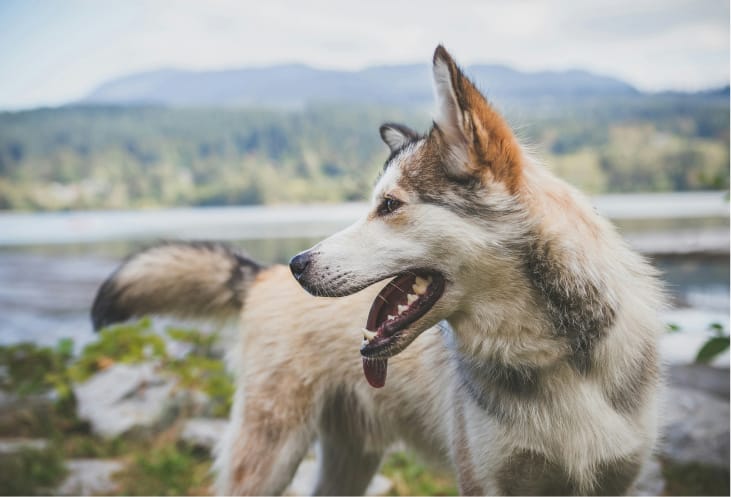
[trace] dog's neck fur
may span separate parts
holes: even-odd
[[[546,385],[572,376],[580,382],[591,376],[606,387],[608,396],[627,379],[627,363],[655,370],[655,365],[641,364],[656,336],[650,322],[647,330],[625,330],[622,325],[623,302],[633,296],[618,297],[614,282],[628,271],[648,271],[641,260],[626,248],[610,223],[598,216],[583,197],[566,184],[527,160],[519,201],[528,213],[523,243],[512,247],[499,266],[471,269],[485,275],[480,287],[468,292],[461,309],[447,319],[454,330],[453,351],[466,386],[475,392],[490,391],[485,385],[521,395],[521,403],[538,397],[527,395],[539,388],[545,393],[550,392]],[[626,360],[622,365],[603,362],[603,351],[626,340],[638,346],[625,350]],[[653,304],[658,301],[656,288],[636,288],[641,301]],[[484,398],[475,398],[488,411],[496,409]],[[550,219],[553,233],[544,227],[543,219]],[[526,312],[527,309],[543,309],[540,313]]]
[[[587,236],[594,243],[599,236],[611,238],[615,236],[607,224],[601,225],[601,220],[567,185],[526,160],[523,169],[525,173],[521,181],[521,192],[511,200],[522,214],[522,230],[507,234],[500,254],[490,253],[477,260],[482,266],[470,268],[471,273],[485,275],[463,298],[460,309],[448,319],[456,332],[459,350],[469,356],[500,363],[545,368],[573,352],[581,352],[579,345],[561,339],[574,332],[588,334],[599,328],[611,326],[613,310],[617,305],[608,284],[601,276],[599,264],[584,248]],[[555,319],[552,310],[558,307],[573,318],[571,323]],[[550,220],[550,225],[564,225],[550,233],[543,220]],[[540,314],[523,312],[530,308],[544,309]],[[541,187],[533,187],[535,182],[541,182]],[[573,237],[584,239],[574,243]],[[609,233],[598,234],[609,228]]]
[[[626,415],[640,413],[655,402],[653,386],[657,383],[658,368],[654,345],[658,332],[655,315],[662,299],[650,277],[647,285],[628,290],[633,295],[616,295],[628,273],[652,273],[645,263],[625,246],[610,224],[595,213],[590,205],[566,184],[537,167],[528,164],[520,202],[533,222],[526,225],[529,243],[512,246],[499,267],[472,268],[487,276],[465,297],[463,307],[447,319],[453,331],[445,330],[445,340],[461,382],[458,388],[513,438],[530,453],[541,454],[560,465],[583,494],[603,477],[594,470],[611,456],[633,468],[644,441],[626,429]],[[571,432],[556,429],[565,419],[575,419]],[[540,220],[549,219],[558,232],[549,232]],[[584,244],[572,241],[581,236]],[[538,180],[542,188],[531,187]]]

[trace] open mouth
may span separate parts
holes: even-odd
[[[379,388],[385,385],[388,358],[399,352],[411,341],[405,335],[409,334],[407,328],[427,313],[441,297],[444,290],[445,282],[444,277],[439,273],[427,270],[415,270],[403,273],[397,276],[384,287],[373,302],[367,319],[361,351],[365,376],[371,386]]]

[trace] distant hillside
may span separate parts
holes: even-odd
[[[167,206],[266,204],[365,200],[388,153],[378,134],[378,126],[385,121],[404,122],[424,132],[431,121],[426,109],[397,105],[326,103],[306,105],[297,109],[199,106],[86,105],[16,112],[0,112],[0,210],[116,209]],[[689,94],[648,95],[643,93],[630,95],[528,99],[515,99],[504,105],[509,121],[516,124],[522,140],[558,174],[589,193],[614,192],[728,189],[729,180],[729,96]],[[421,93],[406,76],[395,79],[401,95],[411,95],[414,102],[420,102]],[[166,95],[150,79],[145,89],[139,80],[138,95]],[[363,72],[379,82],[382,68]],[[401,68],[405,75],[419,68]],[[279,91],[291,82],[283,78]]]
[[[83,103],[124,105],[129,104],[159,104],[177,106],[250,106],[292,108],[315,102],[337,102],[400,105],[430,105],[433,97],[428,65],[410,65],[378,66],[355,72],[316,69],[303,65],[279,65],[270,67],[198,72],[175,70],[160,70],[129,75],[104,83],[83,99]],[[582,96],[592,97],[633,95],[638,91],[621,80],[577,70],[556,72],[550,71],[528,73],[497,65],[476,65],[466,68],[468,72],[482,89],[495,99],[546,97],[560,98]]]

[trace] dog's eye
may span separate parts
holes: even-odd
[[[378,214],[382,216],[393,212],[399,208],[403,203],[395,198],[389,197],[385,197],[378,209]]]

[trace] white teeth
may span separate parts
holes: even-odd
[[[431,281],[431,277],[428,277],[428,279],[424,279],[418,276],[415,278],[415,282],[412,286],[413,291],[418,295],[423,295],[426,291]]]
[[[407,294],[407,303],[410,305],[416,301],[417,301],[419,297],[417,295],[413,294]]]
[[[387,318],[387,320],[395,320],[397,316],[392,315],[388,315]]]
[[[371,331],[364,328],[362,331],[363,331],[364,340],[365,340],[369,342],[373,340],[376,336],[376,332]]]
[[[397,306],[398,314],[400,315],[402,314],[409,308],[408,305],[399,305]]]

